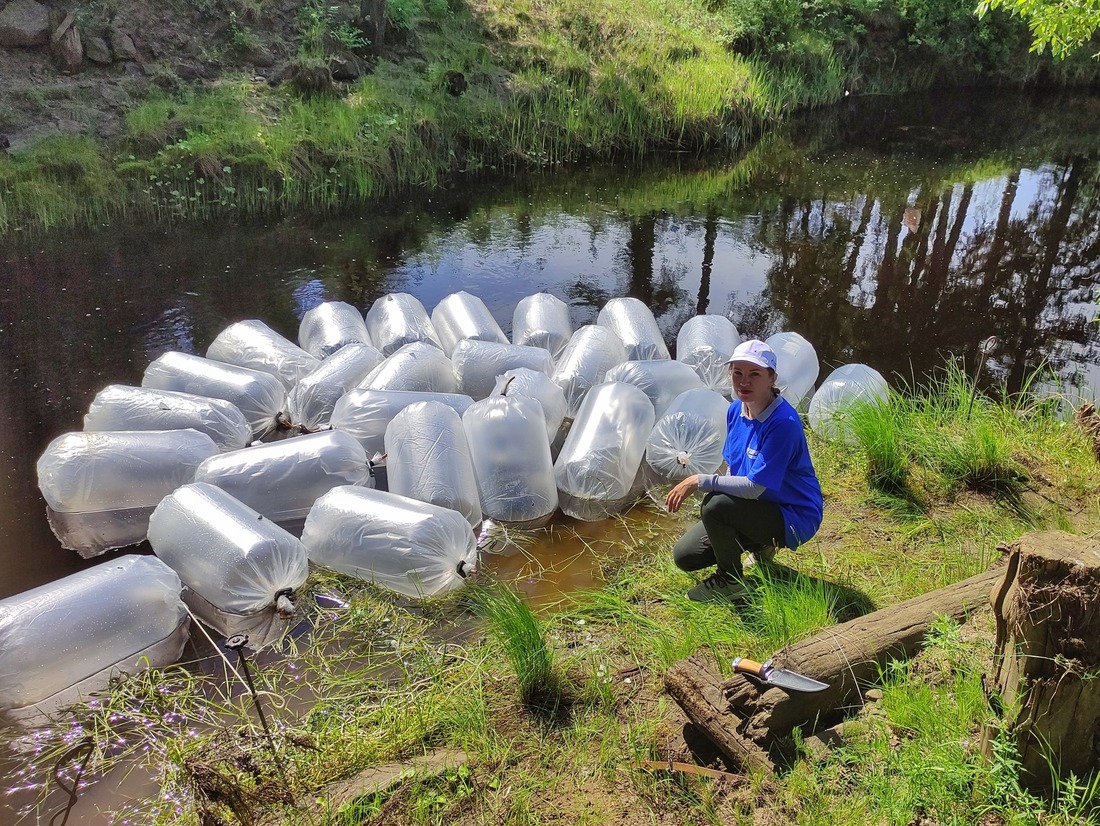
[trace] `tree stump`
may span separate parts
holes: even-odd
[[[1097,768],[1100,720],[1100,543],[1059,531],[1031,533],[1012,543],[1004,576],[992,594],[992,604],[997,626],[994,673],[991,688],[999,694],[1004,710],[1004,734],[1015,740],[1021,758],[1022,782],[1035,792],[1050,789],[1054,780],[1072,773],[1081,779]],[[983,743],[987,752],[995,731],[987,731]]]

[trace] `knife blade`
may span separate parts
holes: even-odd
[[[772,667],[772,660],[761,663],[739,656],[732,661],[732,667],[734,672],[748,675],[755,678],[764,684],[777,686],[784,689],[801,692],[817,692],[829,688],[828,684],[789,670]]]

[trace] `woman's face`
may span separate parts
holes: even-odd
[[[736,361],[731,364],[731,376],[733,388],[737,398],[743,403],[757,410],[761,410],[772,402],[773,396],[771,391],[774,382],[772,375],[768,369],[747,361]]]

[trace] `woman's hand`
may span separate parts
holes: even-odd
[[[674,513],[679,510],[684,500],[689,496],[695,493],[699,488],[699,481],[697,475],[691,475],[683,480],[670,490],[666,497],[665,503],[670,513]]]

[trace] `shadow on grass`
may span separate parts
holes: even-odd
[[[758,580],[758,586],[748,598],[737,606],[739,612],[747,618],[760,607],[756,596],[765,589],[773,591],[773,598],[781,600],[785,598],[797,599],[799,595],[808,595],[824,604],[835,622],[840,623],[862,616],[875,610],[873,600],[860,590],[803,573],[795,569],[772,561],[756,563],[747,581]]]

